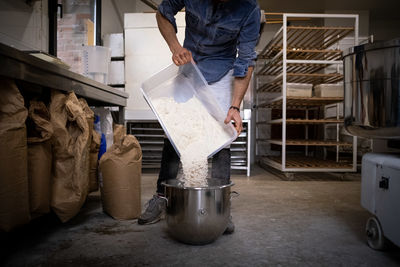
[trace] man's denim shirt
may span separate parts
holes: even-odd
[[[214,0],[163,0],[158,9],[161,14],[172,23],[177,32],[176,22],[174,17],[184,6],[186,13],[186,26],[184,47],[191,51],[194,60],[209,84],[219,81],[227,72],[233,68],[233,76],[238,77],[245,77],[249,66],[254,66],[256,57],[255,47],[259,36],[260,20],[260,10],[255,0],[230,0],[226,2],[219,2],[214,5]]]

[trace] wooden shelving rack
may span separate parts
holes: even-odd
[[[287,118],[286,120],[286,124],[332,124],[343,123],[343,120],[339,119],[305,119],[291,118]],[[272,124],[282,124],[283,120],[281,119],[274,119],[276,120],[271,120],[267,123]]]
[[[343,64],[342,59],[342,52],[338,47],[338,42],[349,35],[354,33],[354,45],[358,45],[358,15],[346,14],[301,14],[283,13],[282,26],[270,41],[259,54],[259,60],[266,63],[256,69],[257,83],[256,96],[258,113],[262,110],[281,110],[280,118],[261,120],[256,119],[256,138],[257,146],[264,144],[281,147],[280,156],[272,155],[265,155],[256,151],[257,159],[263,164],[273,167],[286,173],[295,172],[349,172],[356,171],[357,165],[357,138],[353,137],[353,142],[346,142],[339,140],[339,128],[343,121],[337,110],[336,118],[321,119],[317,118],[309,118],[309,112],[320,111],[326,105],[339,103],[344,101],[343,97],[297,97],[287,96],[287,83],[304,83],[316,85],[321,84],[334,84],[343,80],[343,76],[338,66]],[[354,21],[354,27],[300,26],[287,25],[288,21],[296,18],[319,19],[350,19]],[[309,137],[309,124],[315,127],[336,124],[336,140],[314,140]],[[257,126],[281,127],[281,139],[259,137]],[[293,125],[297,127],[304,127],[305,139],[290,139],[287,135],[287,125]],[[324,157],[310,157],[309,147],[321,147],[324,151]],[[326,154],[326,147],[336,147],[336,159],[327,159]],[[302,111],[303,117],[286,117],[289,110]],[[292,147],[304,147],[303,155],[298,149],[291,154],[286,151]],[[327,67],[332,65],[337,66],[335,73],[324,73]],[[340,151],[352,151],[352,156],[340,157]],[[262,95],[263,99],[258,98]]]

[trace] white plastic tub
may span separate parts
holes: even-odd
[[[324,118],[334,118],[338,116],[336,115],[339,115],[339,118],[343,118],[343,102],[341,102],[337,104],[333,104],[327,105],[325,107],[325,111]],[[338,106],[339,108],[339,109],[337,108]],[[337,113],[338,111],[338,114]]]
[[[171,134],[170,130],[172,127],[162,120],[158,111],[153,104],[154,100],[165,97],[173,98],[174,101],[181,103],[186,102],[193,98],[197,98],[205,108],[210,115],[216,120],[223,131],[227,134],[228,138],[219,144],[211,151],[208,157],[212,156],[223,148],[231,144],[237,138],[237,133],[232,124],[224,124],[224,120],[226,115],[222,110],[211,91],[209,90],[208,85],[198,68],[192,62],[179,67],[173,64],[152,76],[142,84],[141,90],[146,100],[155,114],[165,132],[179,156],[181,155],[177,143],[172,137],[179,138],[175,133]],[[187,122],[183,120],[178,122],[183,128],[187,128]],[[206,132],[207,125],[204,125],[204,132]]]
[[[287,96],[300,97],[312,97],[312,84],[296,83],[287,83]]]
[[[83,46],[83,61],[84,65],[83,70],[83,74],[88,77],[99,82],[106,84],[108,83],[108,77],[109,69],[111,58],[111,49],[107,47],[97,46]]]
[[[344,95],[344,89],[343,84],[319,84],[321,85],[316,85],[314,88],[314,92],[316,97],[343,97]]]

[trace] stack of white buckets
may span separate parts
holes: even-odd
[[[111,58],[111,49],[107,47],[97,46],[83,46],[83,75],[101,83],[106,84],[108,83],[108,77],[109,69]]]

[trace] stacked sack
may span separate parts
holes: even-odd
[[[84,113],[88,124],[89,136],[89,144],[87,148],[89,150],[85,152],[88,156],[86,159],[86,165],[90,167],[87,168],[88,184],[88,193],[98,190],[98,186],[96,186],[97,182],[97,176],[93,176],[93,171],[94,165],[97,173],[97,167],[98,159],[94,160],[93,153],[98,153],[98,149],[96,148],[100,146],[100,141],[97,134],[94,130],[94,112],[90,108],[87,103],[85,99],[81,98],[79,100]]]
[[[18,226],[29,222],[30,218],[28,187],[27,158],[27,139],[25,122],[27,117],[28,112],[24,105],[24,100],[13,80],[0,78],[1,93],[0,102],[0,231],[9,231]]]
[[[100,148],[101,136],[98,132],[94,131],[93,130],[92,137],[92,138],[89,151],[89,193],[97,191],[99,187],[98,178],[98,160]]]
[[[52,183],[51,206],[62,222],[66,222],[77,214],[85,201],[89,190],[89,155],[90,133],[89,127],[87,119],[87,114],[74,93],[72,92],[66,95],[57,91],[53,91],[51,96],[50,111],[54,134],[52,139],[53,151],[53,172]]]
[[[29,189],[29,193],[30,211],[33,218],[50,212],[51,173],[52,165],[52,161],[51,138],[53,134],[53,128],[50,119],[50,114],[46,106],[43,102],[35,101],[30,101],[29,114],[27,122],[28,136],[27,140],[28,144],[28,167]]]
[[[94,130],[94,113],[84,99],[78,99],[74,93],[65,94],[58,91],[52,91],[49,109],[43,102],[32,100],[29,105],[29,114],[25,107],[24,99],[14,81],[10,79],[0,78],[2,96],[0,100],[0,231],[9,231],[18,226],[28,223],[31,219],[50,212],[50,208],[55,212],[62,222],[66,222],[77,214],[85,201],[89,192],[98,191],[98,159],[101,135]]]
[[[125,134],[126,130],[122,125],[114,127],[114,143],[100,159],[99,166],[102,174],[101,197],[102,195],[103,210],[115,219],[125,220],[139,218],[141,211],[141,178],[142,156],[142,151],[139,142],[134,136]]]

